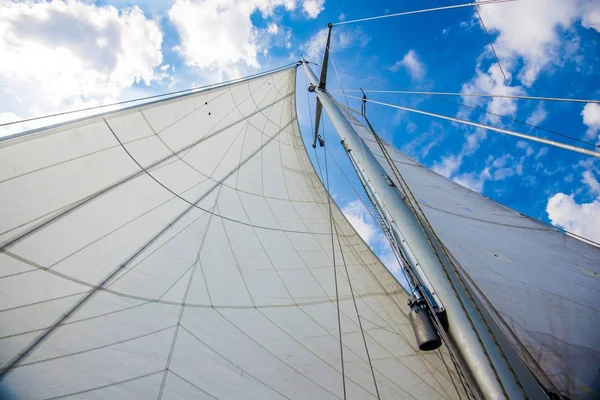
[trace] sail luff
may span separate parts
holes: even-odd
[[[432,284],[430,291],[437,293],[446,309],[450,327],[449,333],[462,358],[468,366],[468,373],[472,376],[481,395],[485,398],[518,398],[543,396],[543,392],[533,377],[525,368],[521,368],[521,373],[518,378],[503,352],[510,350],[501,348],[495,336],[501,334],[497,329],[493,334],[488,327],[495,322],[486,320],[464,286],[451,268],[451,263],[439,249],[439,245],[427,238],[416,218],[402,198],[399,192],[386,181],[387,174],[369,150],[364,147],[358,134],[327,92],[317,86],[317,78],[307,64],[303,63],[303,69],[312,85],[312,89],[318,96],[335,128],[347,148],[352,150],[365,169],[393,219],[392,226],[400,231],[402,236],[397,237],[397,242],[402,248],[404,253],[413,253],[418,264],[410,266],[414,271],[421,267]],[[521,361],[515,359],[510,361],[517,363]]]

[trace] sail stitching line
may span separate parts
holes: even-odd
[[[174,371],[170,369],[168,369],[168,373],[169,372],[184,382],[188,384],[196,389],[201,392],[209,396],[214,399],[218,399],[218,398],[207,392],[187,379],[184,378],[180,375]]]
[[[201,308],[237,309],[266,308],[287,308],[332,303],[334,299],[307,301],[276,305],[258,305],[254,306],[228,305],[217,305],[194,303],[184,303],[180,302],[159,300],[152,298],[134,295],[109,289],[88,283],[53,270],[48,270],[47,272],[76,283],[114,295],[125,298],[168,305],[177,306],[185,305],[186,307]],[[79,292],[71,295],[58,297],[0,310],[0,313],[10,311],[16,309],[29,307],[85,293],[88,292]],[[404,289],[392,292],[385,291],[368,293],[358,296],[359,298],[382,297],[388,297],[404,293]],[[6,251],[5,254],[20,260],[25,258]],[[341,296],[342,301],[351,299],[349,296]],[[330,267],[321,267],[325,269]]]
[[[316,324],[322,329],[330,335],[335,338],[331,333],[329,333],[327,329],[321,325],[312,317],[305,311],[300,307],[297,308],[301,311]],[[327,292],[325,290],[316,278],[309,267],[305,265],[305,267],[311,275],[315,280],[325,295],[328,296]],[[403,388],[399,385],[394,382],[389,377],[382,373],[382,375],[388,379],[401,390],[405,393],[412,397],[409,392],[408,392]],[[313,148],[317,162],[319,166],[319,171],[322,175],[321,167],[318,155],[315,148]],[[350,351],[362,360],[362,357],[351,349],[351,348],[346,346],[348,349]],[[263,312],[259,310],[263,315],[277,326],[283,331],[287,334],[285,331],[267,317]],[[349,380],[362,388],[362,386],[358,384],[351,379]],[[406,366],[401,360],[397,360],[401,363],[407,367],[411,371],[410,367]],[[381,345],[376,339],[370,338],[377,343]],[[282,281],[282,283],[287,290],[286,284]],[[301,346],[306,348],[304,345],[298,342]],[[363,388],[366,392],[370,394],[370,392]],[[291,336],[293,340],[297,340]],[[307,350],[313,353],[308,348]],[[394,358],[393,354],[389,353]],[[344,313],[345,316],[350,317]],[[346,239],[346,235],[342,235],[345,237]],[[340,235],[338,235],[339,240]],[[332,368],[334,367],[330,365]],[[327,155],[331,156],[330,154]],[[311,121],[312,124],[312,118]],[[336,224],[337,226],[337,221]],[[288,292],[289,294],[289,289]]]
[[[141,253],[166,231],[169,229],[188,212],[197,205],[185,200],[190,205],[172,221],[151,238],[130,257],[124,262],[115,268],[110,274],[105,277],[99,285],[95,286],[69,309],[46,331],[39,336],[12,359],[7,363],[7,367],[0,373],[0,382],[32,351],[52,334],[57,327],[69,318],[77,310],[83,305],[101,288],[103,288],[109,282],[136,257]],[[130,156],[133,161],[158,183],[174,194],[176,194],[163,185],[146,170],[139,163],[123,145],[124,151]],[[236,171],[251,158],[253,157],[256,152],[254,152],[240,165],[227,174],[224,179]],[[214,188],[220,186],[216,185],[200,197],[196,202],[197,203],[211,193]],[[107,121],[103,119],[109,129],[120,143],[122,143]],[[277,136],[281,131],[272,137],[271,140]],[[5,248],[1,248],[2,252],[6,252]]]
[[[109,384],[95,387],[63,395],[56,396],[44,399],[47,400],[53,400],[65,398],[78,395],[83,394],[102,389],[130,382],[148,377],[163,372],[162,368],[161,370],[156,371],[152,372],[146,374],[131,378]]]
[[[460,303],[481,346],[490,366],[494,372],[496,378],[503,391],[504,397],[509,398],[505,388],[493,363],[471,318],[467,312],[464,303],[458,294],[454,285],[439,254],[430,237],[428,231],[423,224],[424,223],[428,226],[429,230],[436,240],[441,243],[417,201],[414,195],[391,160],[387,151],[381,140],[374,130],[365,116],[368,125],[382,152],[386,158],[390,167],[405,193],[409,195],[411,200],[407,202],[413,210],[418,222],[437,258],[456,296]],[[458,280],[469,298],[473,302],[474,307],[485,326],[500,354],[505,361],[516,382],[523,394],[525,399],[528,398],[524,389],[516,374],[505,355],[489,325],[485,319],[458,271],[448,254],[442,245],[441,250],[448,259],[457,276]]]
[[[163,394],[169,369],[176,344],[179,330],[186,307],[183,304],[180,309],[171,344],[162,379],[157,398],[158,400],[162,399]],[[192,284],[197,267],[200,263],[198,257],[194,264],[188,280],[184,294],[182,299],[182,303],[185,304]],[[204,246],[206,239],[214,214],[210,214],[207,224],[206,230],[205,230],[201,241],[198,248],[197,254],[200,254]],[[221,191],[221,187],[219,187],[214,203],[216,205],[219,195]]]
[[[121,344],[137,340],[146,337],[151,336],[156,334],[170,329],[175,327],[175,325],[171,325],[157,330],[136,336],[122,340],[86,349],[71,353],[64,354],[39,360],[22,363],[13,368],[16,369],[28,366],[52,361],[60,359],[78,355],[87,353]]]
[[[152,303],[152,301],[146,301],[141,303],[131,306],[108,312],[99,314],[92,316],[84,318],[74,320],[63,323],[61,326],[66,326],[75,324],[107,316],[116,314],[134,309],[148,304]],[[16,333],[11,334],[0,337],[0,340],[16,337],[46,330],[49,327],[42,327],[44,328],[33,329],[33,330]],[[66,298],[71,297],[82,294],[87,292],[81,292],[73,295],[63,296]]]
[[[289,336],[301,346],[307,350],[312,353],[312,351],[307,348],[301,343],[297,341],[297,339],[292,336],[268,317],[264,312],[257,308],[257,309],[263,316],[280,329],[284,333]],[[328,331],[323,327],[312,317],[304,310],[300,307],[297,308],[301,311],[316,324],[323,329],[324,333]],[[293,298],[289,290],[285,284],[278,271],[275,268],[275,273],[278,275],[279,279],[283,286],[291,297]],[[311,268],[307,268],[309,272],[313,277],[317,283],[321,288],[327,297],[327,294],[316,278],[312,273]],[[355,385],[356,384],[368,393],[370,392],[354,381]],[[258,241],[262,244],[262,240],[257,237]],[[399,386],[400,390],[404,390],[403,388]],[[348,349],[354,353],[352,349],[348,348]],[[245,209],[242,203],[243,208],[245,212]],[[269,255],[265,252],[270,259]],[[355,354],[360,357],[356,352]],[[267,202],[267,206],[270,207]],[[332,368],[334,367],[330,365]],[[321,361],[325,362],[324,360]],[[325,364],[329,365],[328,363]],[[264,251],[264,245],[263,248]]]
[[[224,315],[216,308],[213,309],[226,321],[242,334],[262,349],[275,358],[283,364],[290,368],[300,375],[325,391],[331,394],[337,398],[338,396],[325,387],[315,381],[311,378],[307,376],[297,369],[291,364],[289,364],[270,350],[261,344],[234,323]],[[318,356],[307,349],[307,350],[320,359]],[[273,323],[276,326],[285,333],[279,326]]]
[[[127,269],[124,273],[117,277],[108,284],[106,288],[109,288],[125,277],[128,274],[139,266],[145,261],[153,256],[156,252],[160,251],[163,247],[167,245],[174,239],[187,230],[187,228],[194,224],[202,218],[210,214],[203,213],[182,228],[176,233],[162,243],[140,260],[134,264],[131,268]],[[167,291],[162,294],[158,299],[159,300],[169,292],[171,286]],[[210,208],[212,212],[215,208],[214,206]],[[173,285],[181,279],[183,275],[173,284]],[[187,272],[193,265],[193,264],[185,271]]]
[[[121,185],[130,181],[142,175],[149,170],[154,168],[159,169],[169,164],[159,165],[175,156],[171,154],[152,163],[144,169],[137,171],[126,177],[84,198],[74,202],[66,209],[35,226],[3,243],[0,248],[1,250],[14,244],[30,234],[59,219],[70,213],[85,204]],[[248,117],[242,118],[207,136],[202,137],[197,141],[180,149],[175,153],[180,153],[187,150],[203,141],[211,138],[233,126],[245,120],[258,112],[258,110]],[[265,107],[267,108],[284,99],[281,99],[276,102]],[[48,215],[60,210],[60,209],[50,212]],[[290,96],[294,93],[292,92],[287,96]],[[30,221],[22,225],[30,223]]]

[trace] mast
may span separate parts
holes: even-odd
[[[384,169],[361,139],[359,135],[322,84],[324,71],[319,79],[304,61],[302,65],[310,84],[309,91],[315,92],[347,150],[365,173],[383,206],[383,214],[392,230],[397,244],[408,261],[409,267],[415,274],[429,292],[435,294],[439,305],[444,307],[449,324],[448,335],[451,341],[451,350],[455,350],[463,367],[463,372],[472,384],[475,396],[486,399],[543,398],[547,397],[533,376],[508,343],[497,326],[482,305],[472,296],[472,292],[454,269],[451,261],[442,249],[442,243],[431,240],[432,232],[420,223],[407,201],[394,185]],[[325,56],[327,58],[329,47],[329,34]]]

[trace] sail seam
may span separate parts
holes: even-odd
[[[120,381],[108,384],[87,389],[63,395],[56,396],[45,399],[47,400],[53,400],[65,398],[78,395],[83,394],[102,389],[130,382],[148,377],[163,372],[162,368],[161,370],[156,371],[135,377]]]
[[[184,382],[188,384],[196,389],[201,392],[207,395],[216,400],[218,399],[218,398],[208,392],[207,392],[198,386],[194,384],[187,379],[184,378],[180,375],[174,371],[170,369],[168,369],[168,373],[169,372]]]
[[[34,232],[70,213],[81,206],[110,191],[121,185],[130,181],[142,175],[149,170],[154,168],[159,169],[169,164],[161,165],[160,164],[176,156],[172,154],[156,161],[139,171],[133,173],[112,184],[97,191],[82,199],[76,201],[70,205],[65,209],[61,209],[55,210],[47,214],[48,215],[60,210],[59,215],[55,215],[48,219],[22,233],[8,240],[0,245],[0,250],[12,245]],[[246,120],[259,112],[259,110],[246,117],[244,117],[210,134],[210,132],[205,136],[193,143],[184,147],[176,152],[178,154],[187,150],[204,141],[209,139]],[[270,107],[284,99],[280,99],[275,102],[264,107],[266,108]],[[26,225],[32,221],[30,221],[20,226]],[[287,95],[291,96],[293,92]]]
[[[197,267],[200,263],[198,257],[194,263],[187,283],[185,292],[182,299],[182,303],[175,328],[169,352],[157,398],[162,399],[164,389],[169,369],[176,344],[180,326],[186,307],[184,305],[187,299],[194,277]],[[206,230],[205,230],[198,248],[197,255],[200,254],[204,246],[206,239],[214,214],[210,214],[207,224]],[[221,190],[220,186],[213,204],[216,204]]]

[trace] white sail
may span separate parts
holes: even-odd
[[[520,214],[455,183],[421,165],[386,142],[386,148],[438,236],[478,288],[480,294],[497,312],[506,325],[507,332],[531,370],[548,390],[555,391],[570,399],[593,399],[600,395],[600,249]],[[346,111],[347,116],[368,147],[393,179],[394,175],[381,150],[368,128]]]
[[[331,204],[334,236],[330,216],[330,199],[308,159],[299,129],[295,106],[295,71],[294,67],[234,84],[50,128],[0,142],[0,330],[0,355],[3,367],[2,395],[26,399],[55,398],[256,398],[331,398],[440,399],[457,398],[462,388],[447,353],[418,351],[407,316],[406,293],[356,233],[335,204]]]

